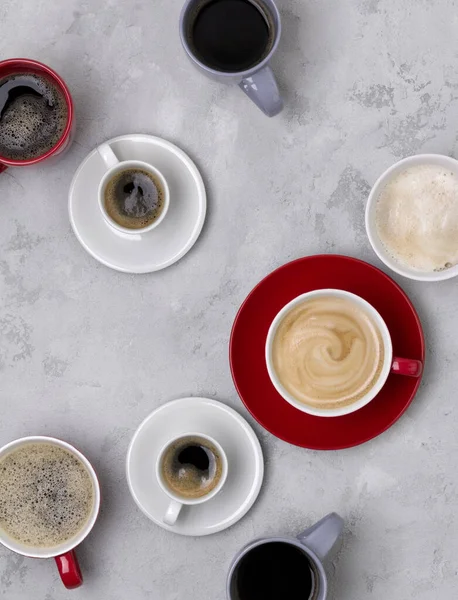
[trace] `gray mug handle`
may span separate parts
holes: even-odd
[[[272,117],[278,114],[283,109],[283,103],[274,74],[269,66],[266,66],[261,69],[250,76],[242,80],[239,84],[240,87],[247,95],[267,116]]]
[[[330,513],[310,528],[297,536],[300,541],[317,555],[320,560],[324,560],[334,546],[343,531],[344,521],[337,513]]]

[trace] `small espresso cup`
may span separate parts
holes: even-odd
[[[261,549],[268,552],[268,544],[283,544],[287,546],[286,550],[296,550],[303,554],[305,560],[295,567],[302,569],[297,574],[298,587],[295,598],[303,600],[327,600],[328,582],[324,562],[333,549],[341,535],[343,528],[343,519],[335,513],[331,513],[295,538],[291,537],[272,537],[264,538],[253,541],[243,548],[235,557],[230,567],[227,580],[227,600],[251,600],[261,596],[253,590],[265,583],[261,580],[266,574],[267,565],[257,564],[253,559],[254,553]],[[289,566],[287,563],[285,571],[279,573],[279,577],[285,578]],[[305,565],[311,570],[306,577],[303,569]],[[295,576],[297,572],[293,571],[290,575]],[[288,594],[287,598],[292,600],[292,596]],[[286,596],[277,596],[286,600]],[[282,566],[278,565],[280,572]]]
[[[337,417],[357,411],[369,403],[380,391],[384,385],[390,373],[414,377],[419,377],[424,367],[420,361],[413,359],[394,357],[391,335],[385,322],[377,310],[368,302],[356,294],[337,289],[322,289],[305,293],[295,298],[283,307],[275,317],[271,324],[267,335],[265,347],[265,357],[268,373],[273,385],[281,396],[294,407],[301,411],[315,416],[328,417]],[[305,404],[294,397],[282,384],[275,370],[272,354],[274,339],[279,325],[290,311],[300,304],[307,300],[332,297],[348,299],[358,308],[371,318],[380,333],[383,349],[383,361],[379,375],[373,386],[361,397],[350,404],[344,406],[332,408],[320,408]]]
[[[164,220],[170,204],[170,194],[168,185],[166,179],[157,168],[143,161],[133,160],[120,161],[109,145],[105,143],[98,147],[97,151],[105,164],[107,170],[99,184],[98,193],[98,201],[101,212],[107,224],[116,231],[124,234],[133,235],[144,234],[154,229]],[[118,173],[130,169],[134,170],[138,169],[146,172],[152,175],[155,179],[159,181],[163,194],[163,206],[159,217],[147,226],[139,228],[131,228],[125,227],[116,222],[109,214],[105,205],[105,192],[108,184]]]
[[[16,160],[0,154],[0,173],[9,167],[22,167],[34,165],[53,158],[61,157],[64,152],[68,149],[73,139],[75,128],[75,120],[73,102],[68,87],[59,75],[49,67],[35,60],[20,58],[14,58],[0,61],[0,80],[18,74],[29,74],[38,75],[46,79],[56,88],[60,91],[66,105],[67,116],[65,126],[60,137],[54,145],[41,155],[27,160]]]
[[[83,464],[92,482],[94,497],[92,508],[88,519],[84,526],[76,535],[56,546],[50,547],[35,547],[24,544],[13,538],[0,528],[0,542],[9,549],[23,556],[34,558],[54,558],[62,581],[66,588],[71,589],[78,587],[84,582],[74,549],[84,540],[91,531],[96,521],[99,512],[100,502],[100,486],[96,473],[87,458],[78,450],[66,442],[55,438],[44,436],[29,436],[11,442],[0,448],[0,460],[11,452],[27,444],[40,443],[46,443],[60,447],[72,454]]]
[[[197,53],[192,40],[192,31],[195,20],[201,10],[209,4],[209,0],[187,0],[181,12],[179,25],[181,42],[188,57],[201,72],[208,77],[224,83],[236,83],[245,93],[261,110],[265,114],[270,117],[277,115],[283,109],[283,103],[275,77],[269,65],[270,60],[276,51],[279,43],[281,32],[281,21],[279,12],[273,0],[248,0],[263,16],[269,28],[271,39],[269,50],[258,63],[245,70],[237,71],[229,71],[222,70],[205,63],[202,57]],[[239,25],[246,27],[246,22]]]
[[[218,442],[213,438],[205,434],[192,432],[178,435],[170,440],[164,445],[159,454],[156,463],[156,477],[161,488],[169,497],[171,501],[163,518],[163,522],[168,525],[173,526],[176,522],[184,505],[193,506],[205,503],[216,496],[221,490],[227,478],[228,464],[226,453]],[[163,470],[164,459],[167,452],[174,444],[187,438],[193,438],[202,439],[215,448],[221,460],[222,472],[219,480],[215,487],[208,493],[200,497],[194,498],[189,498],[179,494],[175,491],[171,489],[164,477]]]

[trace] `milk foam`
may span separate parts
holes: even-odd
[[[366,395],[379,379],[384,360],[384,347],[380,332],[370,316],[354,302],[347,298],[326,296],[307,299],[292,309],[281,321],[275,334],[272,347],[272,358],[274,370],[283,387],[299,402],[321,409],[329,409],[340,408],[351,404]]]
[[[9,536],[23,544],[33,547],[53,547],[74,537],[85,525],[91,513],[94,501],[94,492],[92,480],[86,468],[78,458],[65,449],[47,442],[25,444],[7,454],[0,462],[0,526]]]
[[[440,166],[425,164],[411,167],[401,172],[388,183],[382,191],[377,201],[376,210],[376,227],[379,237],[388,253],[401,263],[411,268],[428,272],[442,270],[458,264],[458,175]]]

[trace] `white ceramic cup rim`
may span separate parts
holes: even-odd
[[[154,166],[146,162],[138,160],[128,160],[124,161],[120,161],[107,169],[99,185],[98,192],[98,202],[100,210],[105,220],[109,226],[118,231],[130,235],[134,235],[143,234],[156,228],[164,219],[169,208],[170,202],[170,194],[168,185],[166,180],[162,173]],[[164,197],[164,203],[162,211],[158,218],[149,225],[145,227],[136,229],[131,229],[122,226],[112,219],[105,208],[104,195],[106,186],[110,180],[116,173],[126,169],[141,169],[149,172],[159,179],[163,187]]]
[[[458,175],[458,161],[451,157],[439,154],[420,154],[407,157],[397,162],[387,169],[378,179],[372,188],[367,201],[365,217],[366,232],[373,250],[384,264],[393,271],[403,276],[414,280],[423,281],[440,281],[449,279],[458,275],[458,265],[442,271],[434,271],[430,272],[417,270],[401,263],[391,256],[385,248],[378,235],[375,222],[376,204],[381,192],[386,185],[391,180],[399,173],[413,166],[422,165],[438,165],[453,171]]]
[[[356,294],[338,289],[319,289],[299,295],[288,303],[280,310],[271,323],[266,339],[265,352],[266,365],[270,379],[278,393],[291,405],[301,411],[315,416],[328,417],[340,416],[352,413],[367,405],[382,389],[391,370],[393,354],[391,337],[387,325],[377,310],[368,302]],[[301,403],[284,388],[275,372],[271,355],[273,342],[278,326],[285,316],[297,305],[308,299],[327,296],[348,298],[357,304],[370,315],[375,322],[381,334],[384,348],[384,360],[380,374],[374,386],[362,397],[351,404],[340,408],[322,409]]]
[[[44,442],[56,445],[67,450],[78,458],[85,466],[92,480],[94,492],[94,501],[90,517],[84,527],[80,530],[78,534],[67,541],[57,546],[46,548],[37,548],[19,543],[9,537],[0,529],[0,543],[9,549],[17,553],[28,557],[37,558],[51,558],[59,556],[68,552],[76,547],[85,539],[92,529],[97,519],[100,507],[100,485],[96,473],[88,459],[78,450],[67,442],[56,438],[45,436],[28,436],[11,441],[0,449],[0,459],[6,454],[15,449],[27,444]]]
[[[177,502],[184,505],[196,505],[204,503],[214,497],[222,488],[227,478],[228,466],[227,456],[221,445],[215,439],[208,435],[198,432],[190,432],[177,435],[166,442],[161,449],[157,458],[155,471],[158,482],[164,493]],[[171,491],[164,480],[161,471],[162,460],[166,451],[171,444],[185,437],[200,437],[208,441],[209,443],[214,445],[220,454],[222,461],[223,470],[220,481],[209,493],[199,498],[189,499],[181,496]]]

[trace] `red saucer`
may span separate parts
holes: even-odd
[[[335,450],[359,445],[377,436],[389,428],[404,412],[412,401],[420,384],[420,379],[390,374],[381,392],[367,405],[354,413],[339,417],[318,417],[306,414],[294,408],[279,395],[270,381],[265,362],[265,343],[268,330],[273,319],[282,307],[296,296],[309,291],[322,288],[336,288],[355,293],[368,301],[378,310],[389,328],[392,338],[394,355],[424,361],[425,354],[424,339],[421,324],[414,308],[407,296],[395,282],[380,270],[360,260],[338,255],[318,255],[298,259],[279,268],[262,280],[250,293],[239,310],[232,329],[230,344],[230,361],[232,376],[239,395],[248,410],[262,426],[276,436],[292,444],[316,450]]]

